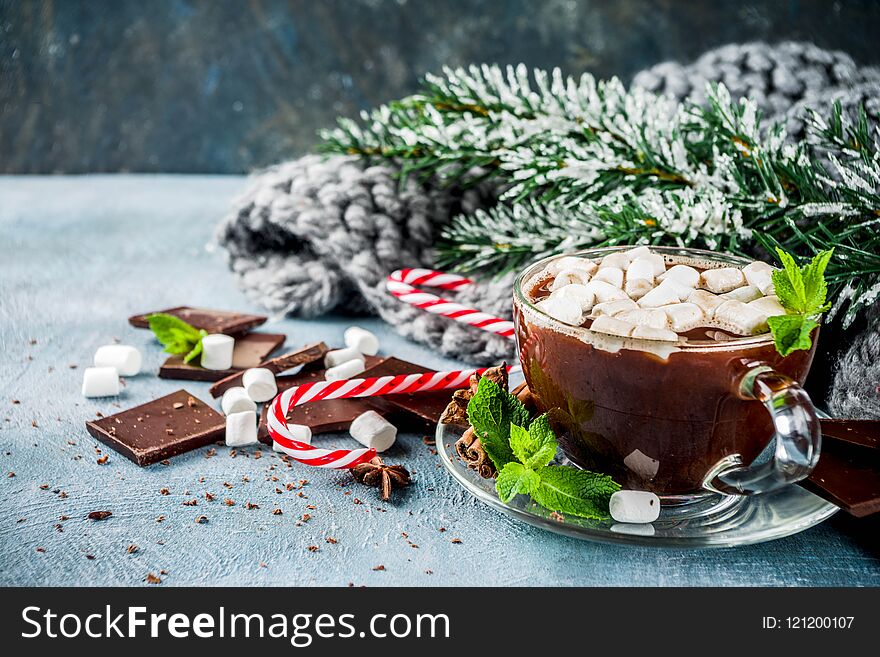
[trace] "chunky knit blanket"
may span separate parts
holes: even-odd
[[[369,166],[354,158],[309,155],[274,167],[255,176],[245,194],[238,199],[218,230],[218,240],[228,251],[231,270],[246,293],[271,311],[309,317],[333,311],[376,313],[400,333],[443,354],[481,365],[514,359],[510,341],[415,309],[397,301],[384,291],[385,278],[395,268],[433,265],[432,245],[438,229],[454,215],[491,204],[496,196],[492,188],[461,190],[434,187],[407,180],[402,186],[393,163]],[[633,84],[649,90],[701,101],[707,81],[722,81],[734,95],[754,98],[769,117],[786,119],[794,135],[800,135],[804,105],[826,112],[837,99],[850,111],[865,103],[871,120],[880,121],[880,69],[857,66],[847,54],[822,50],[810,44],[786,43],[774,46],[758,43],[726,46],[707,53],[691,64],[661,63],[634,76]],[[869,311],[867,328],[845,344],[835,335],[834,344],[824,346],[834,354],[824,361],[830,383],[825,402],[837,417],[880,417],[880,327],[880,308]],[[455,299],[496,315],[510,317],[512,276],[466,288]]]

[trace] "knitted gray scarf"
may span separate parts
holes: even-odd
[[[343,156],[327,158],[311,155],[278,165],[255,176],[245,194],[237,200],[218,231],[218,241],[228,250],[230,266],[244,292],[271,311],[311,317],[335,310],[377,314],[403,335],[446,355],[477,364],[492,364],[515,358],[510,341],[412,308],[387,295],[383,287],[388,273],[402,267],[433,266],[432,245],[438,229],[454,215],[492,204],[495,191],[488,187],[470,190],[440,189],[408,180],[402,184],[392,163],[366,167],[361,161]],[[802,134],[801,114],[805,105],[826,112],[837,99],[850,111],[865,103],[871,120],[880,121],[880,69],[859,67],[844,53],[826,51],[809,44],[785,43],[775,46],[757,43],[725,46],[707,53],[690,65],[665,62],[635,75],[633,85],[673,96],[701,101],[707,81],[722,81],[734,95],[754,98],[768,117],[786,119],[794,136]],[[880,330],[876,329],[880,307],[869,311],[869,325],[839,357],[826,404],[837,417],[880,418]],[[464,289],[454,299],[498,316],[510,317],[511,275]]]

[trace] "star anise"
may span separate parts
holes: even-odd
[[[368,463],[359,464],[350,470],[356,481],[365,485],[379,487],[381,499],[386,502],[390,499],[392,488],[408,486],[411,482],[410,474],[404,466],[398,465],[385,465],[382,459],[377,456]]]

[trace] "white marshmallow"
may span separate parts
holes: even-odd
[[[662,328],[657,328],[650,326],[636,326],[632,332],[631,337],[639,339],[660,341],[677,342],[679,338],[678,334],[668,329]]]
[[[635,300],[639,299],[652,290],[654,286],[650,280],[639,278],[634,279],[628,279],[625,284],[624,290],[629,297]]]
[[[347,347],[347,348],[329,351],[325,354],[324,361],[325,368],[333,367],[352,360],[365,360],[363,355],[360,351],[353,347]]]
[[[574,256],[566,256],[553,261],[547,266],[546,271],[551,274],[555,274],[565,269],[581,269],[590,274],[594,273],[598,269],[598,265],[594,262],[588,259]]]
[[[629,337],[636,327],[631,323],[605,315],[602,315],[594,320],[590,328],[595,332],[624,337]]]
[[[608,255],[604,256],[600,262],[599,267],[600,270],[604,268],[611,267],[623,270],[627,267],[630,261],[630,257],[624,252],[615,252]]]
[[[636,449],[623,459],[623,462],[626,467],[641,477],[649,480],[654,478],[659,470],[660,460],[649,457],[638,449]]]
[[[98,348],[94,356],[94,365],[97,367],[115,367],[120,376],[132,376],[137,375],[140,371],[142,363],[142,358],[140,352],[135,347],[123,345],[105,345]]]
[[[617,300],[626,299],[629,297],[618,287],[616,287],[605,281],[598,280],[594,277],[586,286],[595,296],[597,303]]]
[[[721,295],[722,299],[740,301],[744,303],[747,303],[761,297],[762,295],[760,290],[756,287],[750,285],[746,285],[730,291]]]
[[[657,277],[666,271],[666,264],[662,255],[652,253],[642,257],[645,260],[652,264],[654,277]]]
[[[686,301],[694,304],[700,307],[707,319],[712,318],[716,309],[726,301],[724,299],[705,290],[695,290],[687,297]]]
[[[256,411],[257,407],[255,402],[249,395],[244,387],[239,386],[227,389],[223,394],[221,401],[221,409],[225,415],[248,411]]]
[[[640,524],[655,522],[659,517],[660,511],[660,501],[658,496],[652,492],[627,490],[621,490],[612,494],[609,503],[609,510],[612,517],[616,522]]]
[[[700,274],[695,268],[685,265],[677,264],[658,276],[659,280],[671,279],[692,288],[696,287],[699,281]]]
[[[576,284],[584,285],[590,281],[591,276],[585,269],[578,269],[571,268],[563,270],[558,273],[549,287],[549,291],[554,291],[569,285]]]
[[[273,399],[277,394],[277,386],[274,373],[270,370],[266,368],[252,368],[245,371],[242,378],[242,384],[250,398],[256,402],[264,402]]]
[[[578,326],[583,323],[585,313],[578,301],[571,299],[556,297],[549,297],[537,303],[536,307],[560,322],[574,326]]]
[[[629,262],[652,255],[649,247],[644,245],[629,250],[624,252],[624,255],[628,258]]]
[[[665,312],[659,309],[636,309],[632,310],[627,310],[614,314],[614,317],[631,323],[637,326],[646,326],[654,328],[663,329],[668,328],[669,322],[668,318]]]
[[[114,367],[90,367],[85,369],[83,373],[82,394],[85,397],[98,397],[117,396],[120,391],[120,386],[118,370]]]
[[[765,295],[769,295],[773,294],[774,290],[772,279],[772,273],[775,269],[770,265],[761,261],[754,261],[742,269],[743,273],[749,285],[756,287]]]
[[[767,327],[767,316],[757,309],[739,301],[727,301],[716,309],[713,323],[719,328],[741,335],[751,335],[765,331]]]
[[[630,263],[626,270],[626,277],[627,281],[638,279],[646,279],[652,284],[655,278],[652,262],[644,258],[638,258]]]
[[[211,334],[202,338],[202,343],[201,366],[206,369],[213,370],[226,370],[232,367],[234,344],[234,339],[228,335],[220,334]]]
[[[227,446],[234,447],[252,444],[257,442],[257,417],[255,411],[243,411],[230,414],[226,416],[225,437],[225,442]]]
[[[552,292],[549,298],[569,301],[578,304],[582,311],[587,312],[592,309],[595,302],[595,296],[586,286],[578,284],[572,284],[561,288]]]
[[[695,304],[685,302],[664,306],[661,308],[666,314],[669,320],[671,329],[677,333],[685,332],[702,325],[705,321],[705,316],[700,307]]]
[[[775,294],[770,296],[762,297],[747,303],[748,306],[754,308],[768,317],[783,315],[787,314],[787,312],[780,302],[778,297]]]
[[[693,291],[693,288],[685,285],[674,279],[669,279],[662,281],[658,287],[663,286],[672,291],[677,295],[679,301],[685,301]]]
[[[304,425],[292,424],[287,424],[288,430],[291,434],[294,440],[307,444],[311,444],[312,434],[310,427]],[[273,440],[273,451],[285,453],[285,449]]]
[[[360,353],[365,355],[374,356],[378,353],[379,347],[379,343],[378,339],[372,332],[357,326],[347,328],[344,334],[344,342],[347,347],[355,349]]]
[[[347,380],[363,372],[366,369],[364,360],[354,359],[329,368],[325,369],[325,381]]]
[[[388,449],[394,444],[397,434],[397,428],[376,412],[371,410],[360,415],[351,422],[349,432],[352,437],[360,443],[369,448],[373,448],[378,452],[382,452]]]
[[[592,316],[597,317],[604,315],[608,315],[612,316],[624,311],[635,310],[639,308],[638,304],[630,298],[625,298],[617,300],[609,301],[596,304],[592,309]]]
[[[680,292],[677,288],[677,284],[673,285],[674,281],[665,281],[639,299],[638,305],[647,308],[652,308],[680,302]]]
[[[613,286],[618,289],[623,289],[624,273],[622,269],[615,267],[603,267],[598,270],[593,277],[593,281],[603,281]]]
[[[711,269],[703,271],[700,276],[700,287],[714,293],[718,294],[728,292],[745,284],[745,278],[742,271],[736,268],[730,267],[725,268]]]

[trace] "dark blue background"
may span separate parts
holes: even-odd
[[[348,115],[412,91],[423,72],[473,62],[524,63],[627,78],[640,69],[666,59],[691,60],[706,49],[734,41],[802,39],[849,52],[860,64],[880,61],[876,38],[880,30],[880,5],[876,2],[813,0],[794,1],[500,0],[290,0],[212,1],[160,0],[28,1],[0,0],[0,173],[28,173],[108,171],[241,172],[302,153],[316,142],[315,132],[341,114]]]

